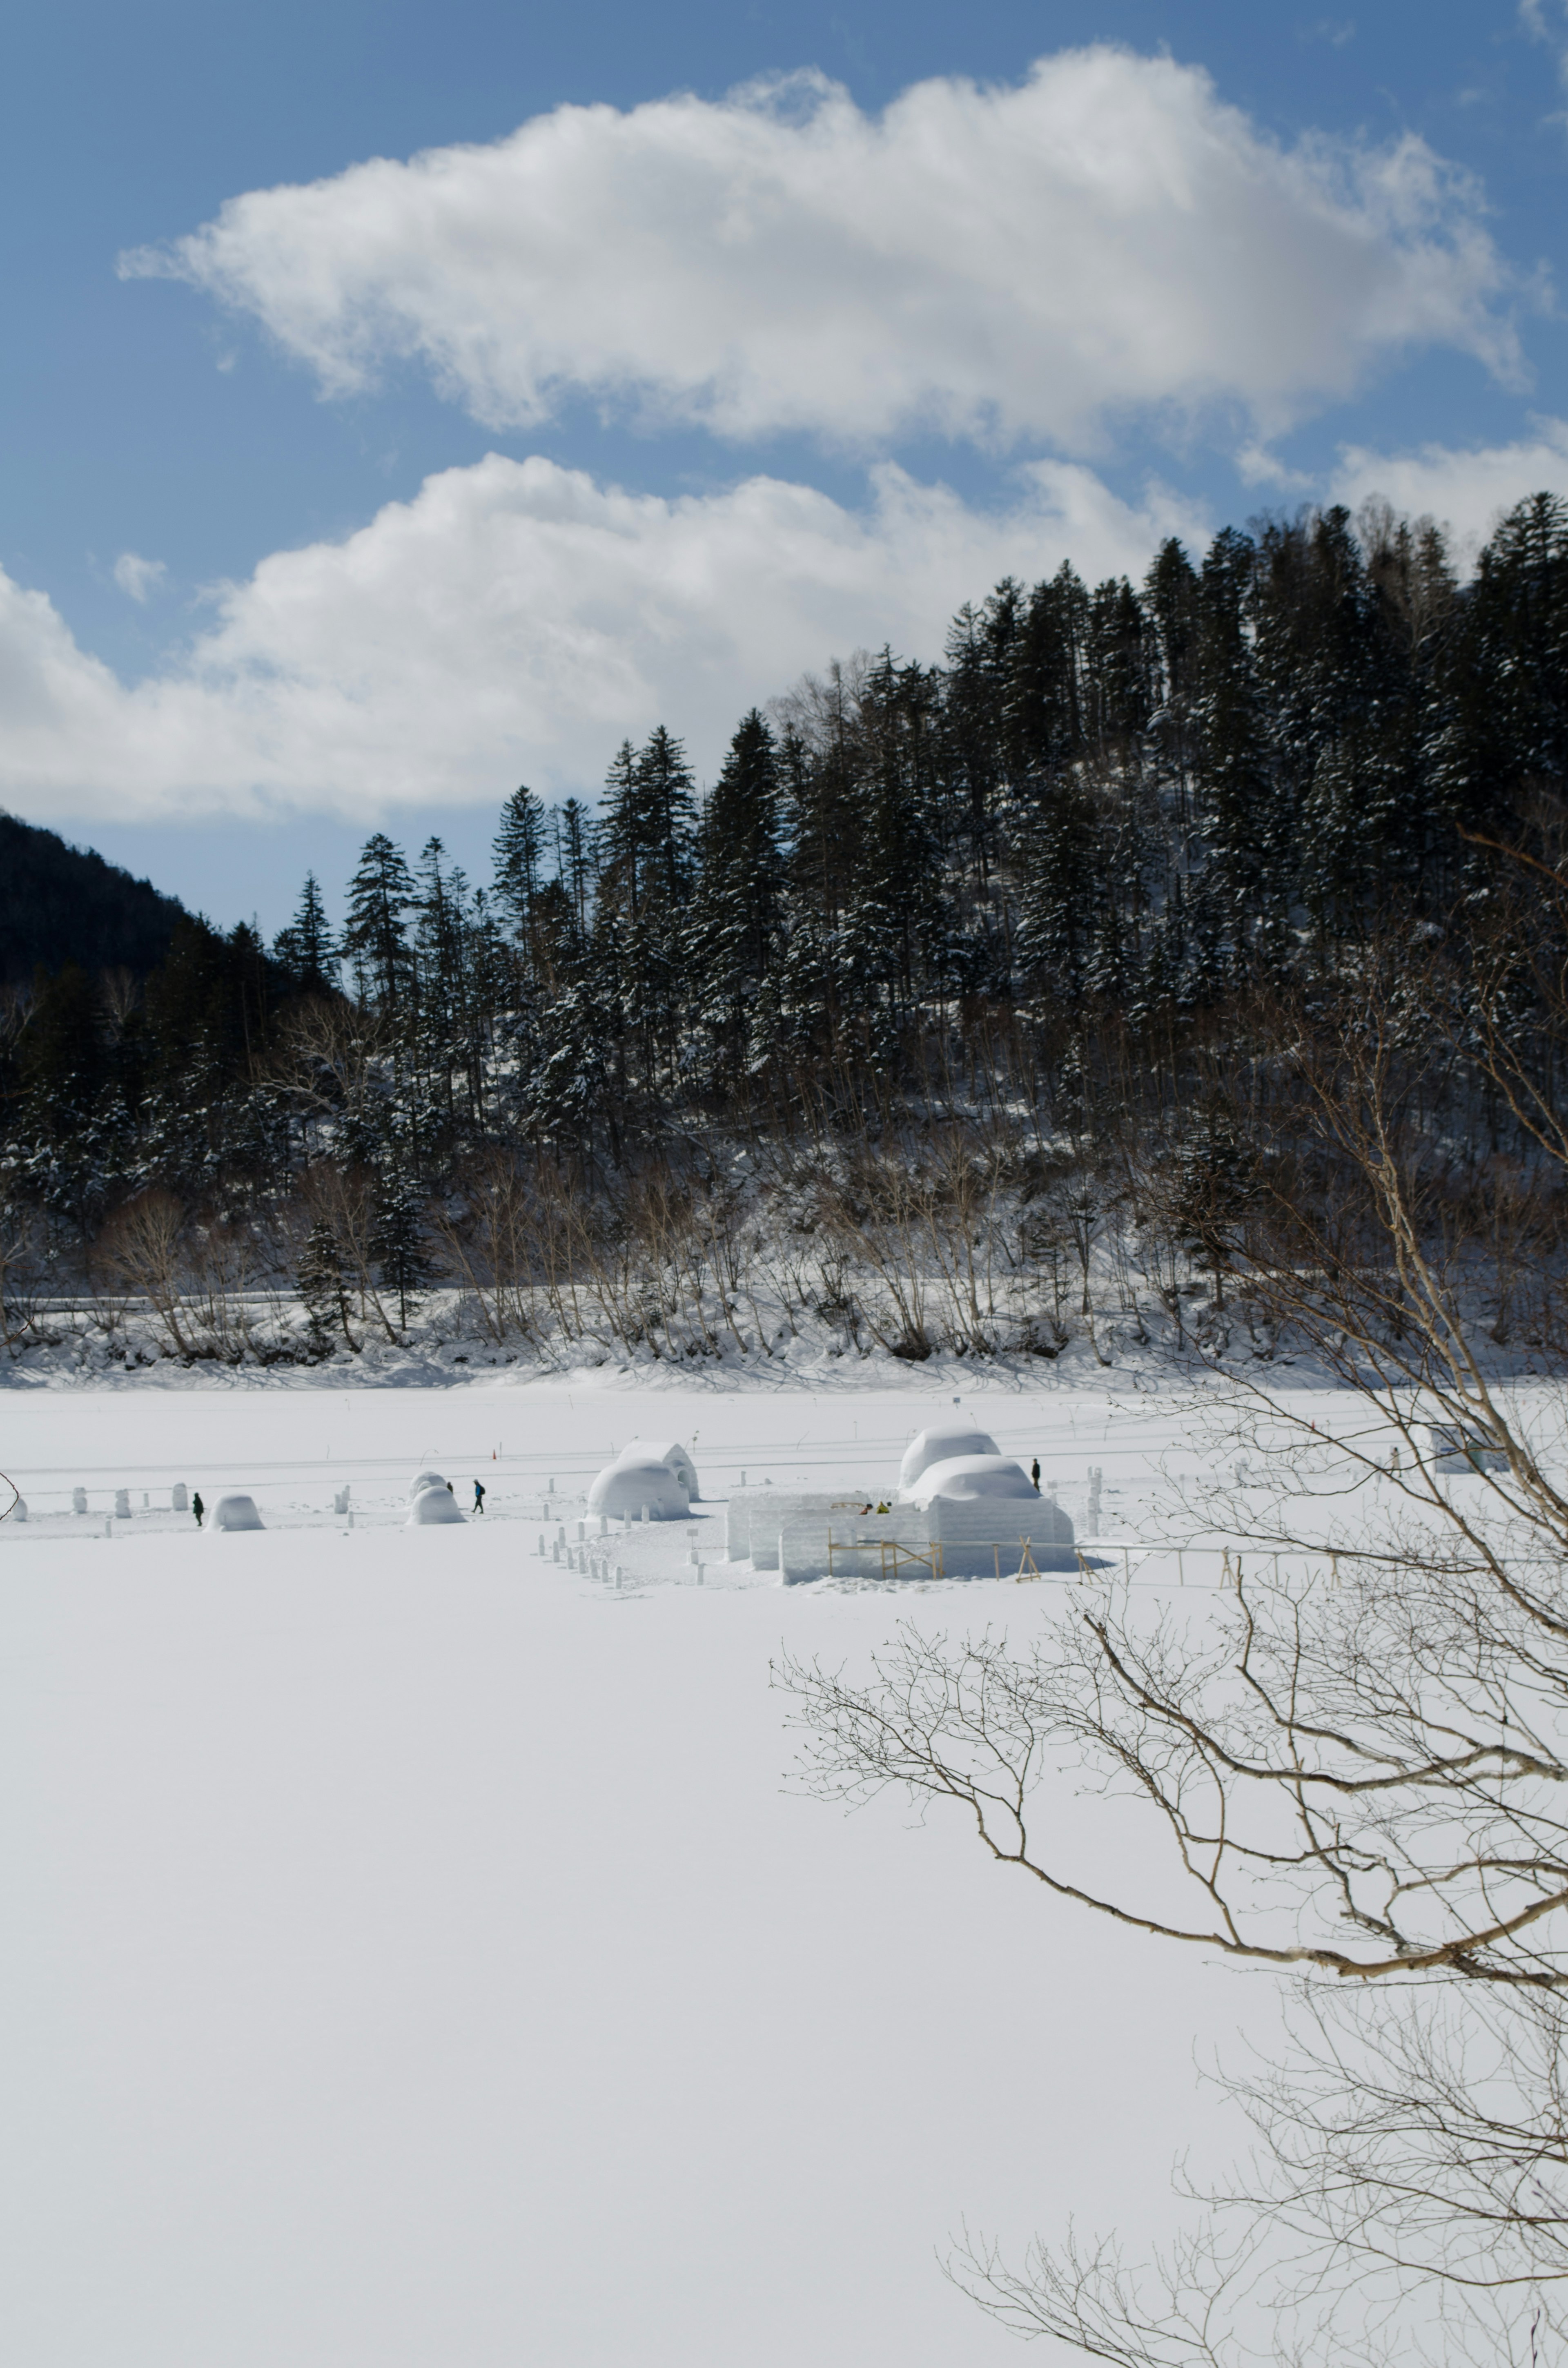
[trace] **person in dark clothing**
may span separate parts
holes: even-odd
[[[1030,1475],[1033,1486],[1038,1493],[1040,1486],[1040,1465],[1037,1456],[1031,1463]]]
[[[204,1511],[203,1501],[199,1491],[193,1495],[191,1501],[191,1509],[197,1524],[200,1526]]]
[[[474,1512],[481,1514],[484,1511],[485,1490],[480,1480],[476,1479],[473,1484],[474,1491]]]

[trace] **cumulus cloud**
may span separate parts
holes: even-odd
[[[868,507],[852,511],[809,486],[756,475],[723,492],[673,500],[617,490],[538,457],[520,461],[493,454],[476,465],[441,472],[346,540],[269,555],[246,582],[222,587],[211,624],[159,672],[132,687],[77,645],[50,600],[0,575],[0,803],[24,814],[140,818],[307,807],[366,818],[401,804],[495,801],[523,778],[547,792],[594,786],[620,739],[666,721],[710,777],[738,714],[830,656],[883,638],[906,655],[937,658],[952,609],[1007,573],[1036,577],[1070,554],[1087,573],[1140,572],[1165,533],[1200,541],[1206,522],[1158,484],[1128,505],[1077,462],[1035,462],[1017,472],[1007,506],[985,512],[885,462],[872,472]]]
[[[1362,447],[1342,448],[1329,496],[1353,508],[1368,498],[1382,495],[1399,511],[1413,516],[1429,515],[1449,527],[1460,563],[1471,563],[1502,514],[1532,494],[1545,490],[1568,496],[1568,420],[1536,419],[1529,436],[1504,445],[1465,449],[1429,443],[1405,453],[1380,453]]]
[[[158,587],[166,577],[166,564],[160,561],[149,560],[127,550],[114,563],[112,573],[116,585],[137,603],[144,605],[153,590]]]
[[[800,430],[869,447],[915,427],[1002,445],[1040,438],[1080,452],[1130,410],[1188,420],[1217,405],[1267,434],[1358,384],[1380,360],[1422,344],[1460,347],[1505,376],[1517,370],[1507,270],[1483,225],[1479,189],[1414,136],[1381,146],[1309,137],[1287,147],[1266,136],[1196,68],[1101,45],[1043,59],[1017,87],[938,78],[915,85],[876,117],[818,74],[745,89],[716,102],[684,95],[632,108],[562,106],[498,142],[367,162],[317,184],[249,192],[171,247],[124,256],[124,273],[176,276],[256,320],[334,395],[366,390],[391,361],[412,360],[489,427],[528,427],[575,393],[650,420],[696,424],[734,439]]]

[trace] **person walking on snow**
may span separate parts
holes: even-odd
[[[1033,1485],[1038,1494],[1040,1486],[1040,1466],[1037,1456],[1031,1463],[1030,1475]]]
[[[474,1491],[474,1513],[483,1514],[484,1508],[485,1490],[482,1483],[476,1478],[473,1484]]]
[[[199,1491],[192,1496],[191,1509],[198,1526],[201,1525],[204,1510],[203,1501]]]

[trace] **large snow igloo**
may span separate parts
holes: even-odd
[[[645,1505],[651,1520],[684,1519],[689,1511],[690,1502],[687,1484],[667,1461],[652,1448],[631,1448],[597,1475],[587,1495],[588,1514],[639,1519]]]
[[[899,1495],[909,1501],[915,1501],[911,1494],[915,1484],[931,1466],[960,1457],[997,1457],[999,1452],[995,1440],[971,1423],[943,1423],[921,1430],[905,1449],[900,1468]]]
[[[690,1500],[699,1500],[700,1491],[695,1468],[687,1451],[678,1442],[647,1442],[640,1440],[634,1441],[617,1457],[616,1463],[642,1463],[650,1458],[665,1463],[683,1485]]]
[[[265,1526],[253,1498],[249,1494],[234,1492],[220,1496],[204,1516],[203,1529],[210,1532],[232,1532],[261,1531]]]
[[[944,1573],[950,1577],[1006,1576],[1018,1567],[1026,1543],[1039,1570],[1073,1570],[1078,1567],[1072,1520],[1054,1499],[1041,1497],[1020,1465],[1001,1454],[958,1456],[928,1467],[909,1493],[911,1510],[923,1510],[932,1539],[940,1543]]]
[[[437,1481],[433,1485],[425,1486],[412,1498],[404,1526],[427,1526],[462,1524],[465,1519],[444,1481]]]

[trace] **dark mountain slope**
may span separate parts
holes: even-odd
[[[165,957],[182,905],[91,851],[72,847],[51,831],[28,825],[0,811],[0,979],[9,983],[29,978],[38,965],[53,973],[71,962],[89,972],[123,967],[143,974]]]

